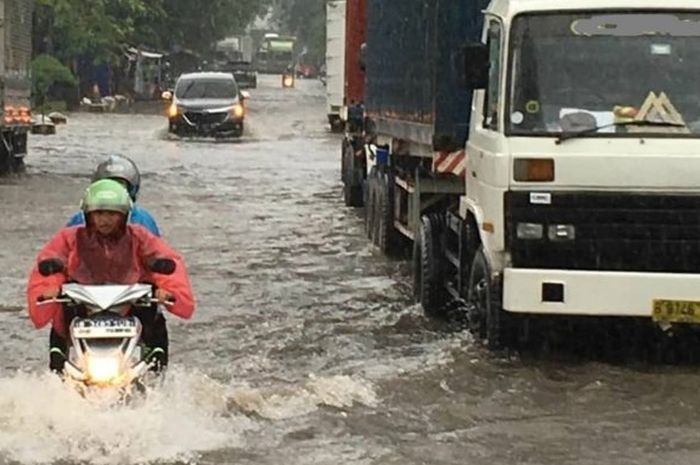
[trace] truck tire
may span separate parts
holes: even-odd
[[[478,316],[476,327],[471,327],[477,336],[485,340],[486,346],[491,350],[498,350],[506,348],[513,344],[513,325],[512,318],[502,309],[502,296],[501,275],[493,276],[482,246],[478,248],[474,257],[470,271],[468,286],[468,301]]]
[[[8,175],[14,171],[14,163],[15,165],[14,154],[11,148],[11,137],[6,145],[1,139],[0,142],[0,175]],[[9,137],[5,134],[1,134],[0,137]]]
[[[344,123],[341,119],[339,115],[328,115],[329,125],[330,123],[330,129],[332,133],[342,133],[344,129]]]
[[[367,195],[364,212],[365,214],[365,229],[367,238],[373,241],[375,226],[375,216],[376,190],[376,168],[372,168],[368,176],[367,183]]]
[[[343,171],[342,174],[344,186],[343,187],[344,201],[346,206],[351,207],[361,207],[363,204],[363,197],[362,186],[359,180],[357,162],[355,155],[353,146],[351,142],[344,139],[343,145],[342,166]]]
[[[4,151],[0,151],[0,176],[4,176],[9,174],[12,170],[12,164],[11,159]]]
[[[13,157],[12,170],[13,172],[18,174],[22,174],[26,172],[26,167],[24,161],[24,157]]]
[[[341,145],[341,162],[340,177],[341,181],[345,184],[348,178],[348,165],[347,146],[349,143],[347,139],[348,138],[344,138]]]
[[[377,226],[377,245],[383,254],[390,256],[395,255],[398,247],[398,241],[397,232],[394,226],[394,180],[392,175],[388,173],[381,173],[378,179],[378,196],[376,216]]]
[[[414,279],[414,295],[417,302],[421,304],[426,315],[433,316],[443,316],[447,299],[447,294],[443,286],[442,258],[440,239],[442,225],[442,214],[429,214],[422,217],[418,233],[414,241],[413,261]]]

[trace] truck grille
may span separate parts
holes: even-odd
[[[506,225],[506,242],[511,253],[512,265],[517,268],[570,269],[575,270],[700,273],[700,196],[603,193],[551,193],[551,204],[532,204],[529,192],[508,192],[505,197]],[[543,239],[518,239],[516,226],[520,223],[542,224]],[[564,225],[571,231],[570,225],[575,232],[572,239],[552,240],[548,237],[549,226]]]
[[[226,119],[227,113],[223,112],[215,113],[206,113],[200,112],[188,111],[184,113],[185,118],[192,124],[197,126],[208,125],[217,125],[222,123]]]

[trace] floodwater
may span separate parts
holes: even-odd
[[[73,114],[56,136],[31,136],[26,177],[0,179],[0,324],[5,331],[0,346],[0,464],[72,463],[325,464],[695,464],[700,460],[699,376],[695,368],[493,355],[481,347],[467,333],[424,317],[411,298],[409,263],[381,257],[366,241],[360,214],[343,206],[339,170],[340,139],[326,128],[324,89],[318,81],[298,80],[296,89],[282,89],[278,76],[261,76],[260,88],[251,90],[249,122],[242,141],[182,140],[166,136],[164,116]],[[47,373],[48,329],[34,330],[27,317],[23,298],[28,272],[39,248],[75,211],[94,165],[110,152],[131,155],[143,172],[141,203],[155,215],[167,241],[185,256],[199,306],[190,322],[170,317],[171,365],[163,386],[132,406],[110,406],[94,399],[85,400]]]

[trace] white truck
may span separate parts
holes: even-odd
[[[326,4],[326,84],[327,114],[331,129],[335,132],[342,131],[343,127],[342,109],[344,104],[345,86],[345,36],[346,0],[329,0]]]
[[[443,313],[447,302],[464,302],[472,330],[494,348],[511,345],[533,319],[543,315],[602,316],[646,319],[662,326],[700,322],[700,89],[696,83],[700,70],[700,1],[688,0],[492,0],[484,10],[459,2],[408,0],[394,4],[369,0],[366,69],[366,122],[364,138],[371,141],[366,150],[365,209],[368,235],[386,252],[404,236],[413,241],[415,294],[427,313]],[[458,50],[452,38],[483,22],[481,38]],[[449,106],[463,99],[455,83],[467,80],[471,98],[454,113]],[[396,28],[387,18],[404,17],[403,28]],[[461,53],[465,66],[456,66]]]

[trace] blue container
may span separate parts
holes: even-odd
[[[380,133],[424,144],[431,144],[435,150],[457,150],[464,147],[468,134],[472,90],[466,88],[464,82],[462,46],[469,41],[479,41],[483,24],[483,12],[490,0],[369,0],[367,45],[365,53],[366,73],[366,101],[367,113]]]

